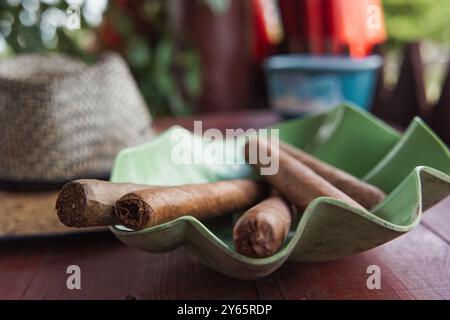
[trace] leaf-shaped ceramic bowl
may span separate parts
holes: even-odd
[[[431,130],[418,118],[414,119],[403,135],[368,113],[352,106],[344,105],[326,113],[282,123],[273,127],[279,129],[281,139],[304,149],[321,159],[377,186],[389,193],[388,197],[371,212],[351,208],[344,203],[327,197],[318,198],[311,202],[299,222],[295,224],[283,248],[271,257],[259,259],[246,257],[235,251],[232,242],[232,220],[213,219],[201,222],[189,215],[142,231],[132,231],[118,225],[111,228],[115,235],[129,246],[150,252],[163,252],[183,246],[204,263],[214,269],[230,276],[243,279],[255,279],[270,274],[288,259],[295,261],[321,261],[335,259],[359,253],[387,242],[411,230],[420,222],[422,212],[450,194],[450,156],[447,148]],[[201,164],[175,164],[170,161],[173,148],[181,144],[190,152],[218,142],[207,141],[179,127],[173,127],[147,144],[123,150],[117,157],[112,176],[112,181],[167,185],[207,182],[252,175],[251,169],[246,164],[222,165],[224,158],[211,155]],[[243,139],[225,140],[225,159],[234,159],[236,163],[243,163],[242,154]]]

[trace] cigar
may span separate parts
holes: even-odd
[[[317,174],[310,168],[290,155],[285,151],[276,147],[262,139],[255,139],[245,145],[245,155],[247,162],[254,162],[248,160],[256,160],[255,163],[249,163],[259,170],[268,164],[263,163],[260,155],[262,150],[262,154],[268,155],[273,159],[278,157],[279,161],[279,169],[274,175],[263,175],[262,177],[278,190],[284,196],[302,213],[309,203],[318,197],[325,196],[340,200],[355,208],[365,209],[361,205]],[[250,145],[256,142],[258,151],[256,155],[249,155]]]
[[[64,185],[59,194],[56,201],[56,210],[59,219],[65,226],[83,228],[81,227],[107,226],[117,224],[118,222],[114,213],[114,204],[117,199],[127,193],[149,187],[148,185],[144,185],[125,183],[114,183],[106,181],[86,179],[72,181]]]
[[[233,229],[233,240],[236,250],[242,254],[250,257],[261,258],[273,255],[283,244],[291,226],[292,220],[292,214],[290,206],[281,196],[274,195],[261,202],[244,213],[237,221]]]
[[[269,189],[267,184],[263,182],[243,179],[235,179],[203,184],[193,184],[146,189],[129,193],[120,198],[115,205],[115,213],[121,224],[131,229],[138,230],[164,223],[185,215],[190,215],[198,219],[202,219],[239,211],[246,210],[254,205],[263,199],[268,195]]]
[[[379,203],[382,202],[386,195],[382,190],[372,185],[358,179],[352,175],[344,171],[334,167],[312,156],[307,153],[288,144],[280,142],[280,149],[281,149],[313,170],[313,171],[353,199],[364,207],[369,210]]]

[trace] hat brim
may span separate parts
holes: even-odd
[[[54,208],[58,192],[56,191],[34,192],[14,192],[1,190],[0,193],[0,239],[6,239],[30,237],[53,236],[80,233],[104,231],[109,229],[105,228],[86,228],[80,229],[65,227],[58,219]]]

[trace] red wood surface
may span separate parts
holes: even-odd
[[[287,263],[268,277],[255,281],[244,281],[229,278],[204,266],[181,249],[162,254],[150,254],[129,248],[116,239],[109,232],[52,238],[30,239],[0,242],[0,299],[124,299],[128,298],[145,299],[204,299],[367,299],[450,299],[450,197],[426,212],[423,222],[413,231],[391,242],[367,252],[337,261],[305,264]],[[243,113],[236,115],[207,116],[205,127],[225,128],[230,124],[242,128],[265,126],[279,119],[270,113]],[[66,286],[66,268],[74,263],[81,268],[81,290],[68,290]],[[367,275],[366,270],[369,265],[378,265],[381,269],[381,290],[369,290],[366,285]],[[156,128],[163,129],[174,122],[166,119],[157,123]],[[178,122],[190,129],[193,118]]]

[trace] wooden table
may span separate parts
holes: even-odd
[[[182,249],[163,254],[151,254],[132,249],[124,245],[108,232],[60,237],[0,242],[0,299],[156,299],[204,299],[373,299],[450,299],[450,197],[427,212],[422,223],[413,231],[376,249],[338,261],[306,264],[287,263],[268,277],[255,281],[242,281],[229,278],[202,265]],[[202,117],[205,127],[236,128],[262,127],[280,120],[269,112],[243,112]],[[68,290],[66,284],[67,277],[66,268],[73,264],[81,266],[81,290]],[[378,265],[381,269],[381,289],[368,290],[366,283],[368,276],[367,267],[371,265]],[[174,123],[174,119],[161,119],[154,127],[161,130]],[[193,117],[175,121],[188,128],[192,128]]]

